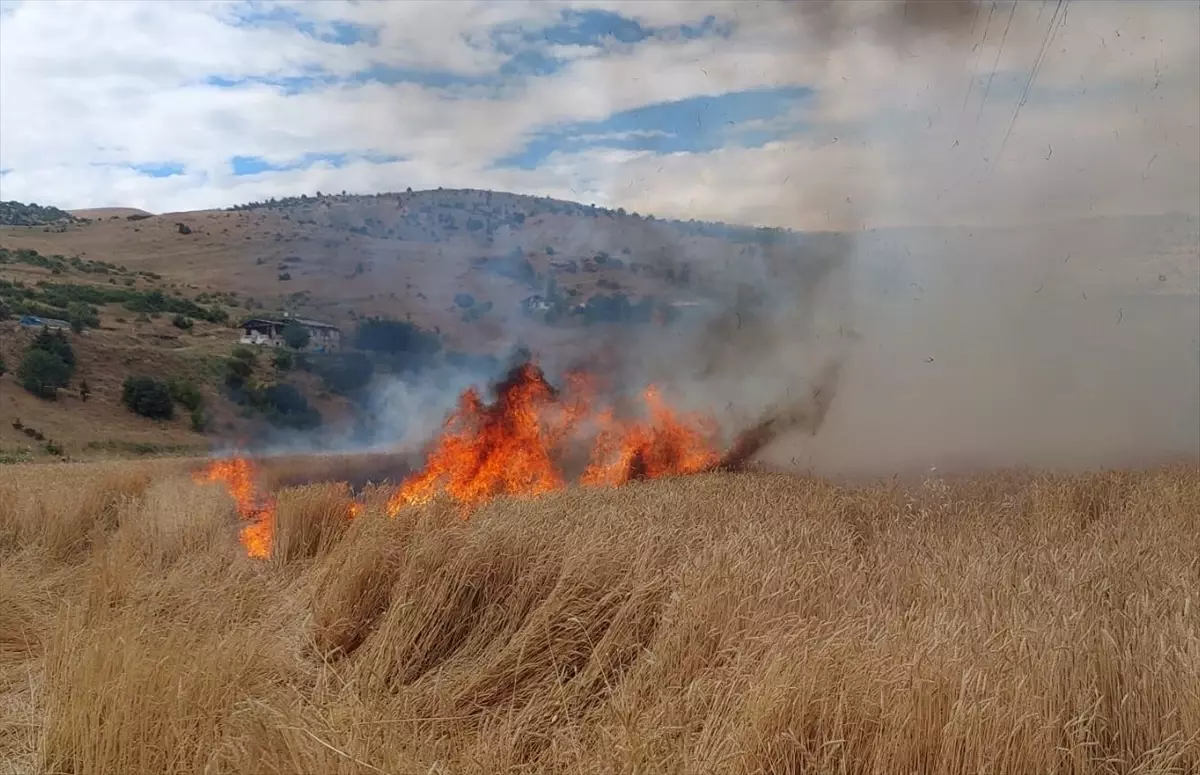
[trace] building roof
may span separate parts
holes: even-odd
[[[244,328],[253,325],[273,325],[284,326],[290,323],[296,323],[307,328],[334,330],[339,330],[338,326],[331,324],[304,318],[294,317],[287,318],[252,318],[244,321],[239,325]]]
[[[20,318],[20,324],[28,326],[43,325],[58,327],[70,327],[69,323],[62,320],[29,315],[25,315]]]

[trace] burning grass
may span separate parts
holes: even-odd
[[[130,463],[99,466],[9,466],[0,477],[0,772],[643,773],[1191,773],[1200,769],[1200,564],[1200,478],[1194,466],[1135,473],[934,480],[908,487],[845,488],[779,475],[714,473],[487,501],[464,521],[452,499],[388,514],[388,486],[352,495],[342,483],[314,484],[255,494],[274,505],[275,549],[265,563],[239,550],[235,503],[223,489],[198,485],[180,464]]]

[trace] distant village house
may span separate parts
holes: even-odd
[[[290,325],[300,325],[309,332],[309,343],[306,349],[311,352],[328,352],[336,350],[340,347],[340,331],[338,327],[330,324],[303,318],[286,316],[279,319],[255,318],[244,321],[242,325],[243,335],[239,341],[243,344],[277,347],[286,347],[282,332]]]
[[[521,303],[525,310],[530,313],[537,312],[544,312],[550,310],[553,304],[542,296],[535,294],[524,299]]]

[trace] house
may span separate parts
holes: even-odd
[[[266,318],[254,318],[244,321],[241,325],[243,332],[240,343],[261,346],[282,347],[286,346],[283,336],[284,329],[293,324],[301,326],[308,331],[310,339],[306,350],[312,352],[330,352],[340,348],[340,329],[334,325],[313,320],[285,315],[280,319]]]
[[[548,311],[553,305],[547,300],[543,296],[535,294],[524,299],[521,303],[526,312],[531,313]]]
[[[70,325],[68,322],[51,318],[45,318],[29,315],[25,315],[20,318],[19,323],[22,327],[29,328],[40,328],[44,327],[52,329],[69,329]]]

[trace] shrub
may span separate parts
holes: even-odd
[[[206,431],[208,426],[207,418],[202,407],[196,407],[190,411],[190,425],[193,432],[202,433]]]
[[[6,365],[2,355],[0,357],[0,376],[3,376],[6,372]]]
[[[30,348],[44,351],[60,359],[67,367],[69,371],[68,377],[73,374],[76,362],[73,349],[64,332],[60,330],[52,331],[44,326],[43,328],[31,344]]]
[[[225,382],[228,387],[235,389],[239,389],[243,387],[251,375],[253,370],[253,366],[251,361],[245,359],[239,358],[235,356],[225,360]]]
[[[359,323],[356,335],[356,344],[360,349],[395,354],[402,353],[416,355],[432,355],[441,349],[440,339],[435,333],[425,330],[410,322],[381,318],[370,318]]]
[[[189,318],[181,314],[176,314],[172,320],[172,325],[177,328],[183,330],[189,330],[193,328],[194,322]]]
[[[457,293],[454,298],[454,303],[459,307],[465,309],[472,307],[475,303],[475,299],[471,294],[465,293]]]
[[[294,361],[292,353],[286,350],[278,350],[273,359],[273,365],[276,370],[281,372],[285,372],[291,369],[294,365]]]
[[[314,361],[316,369],[326,388],[332,392],[342,394],[350,394],[362,389],[370,382],[374,371],[374,365],[368,357],[361,353],[348,352],[324,357]]]
[[[262,411],[268,422],[276,426],[300,429],[308,429],[318,426],[321,421],[320,413],[310,406],[305,395],[293,385],[284,383],[269,386],[255,393],[252,397],[252,404]]]
[[[22,387],[35,396],[52,401],[57,397],[57,388],[66,387],[70,379],[72,369],[63,359],[46,350],[31,346],[22,360],[17,374]]]
[[[257,355],[255,351],[249,348],[242,346],[238,346],[233,349],[231,354],[234,359],[243,360],[252,366],[256,363]]]
[[[290,281],[292,278],[290,272],[284,272],[278,273],[278,281]]]
[[[172,399],[190,411],[195,411],[203,406],[203,396],[195,382],[189,379],[172,379],[168,384],[169,393]]]
[[[123,384],[122,401],[126,407],[139,416],[155,419],[170,420],[175,412],[170,390],[167,384],[149,377],[141,376],[134,377],[130,376]]]
[[[84,327],[99,327],[99,318],[97,312],[90,306],[87,303],[74,301],[67,304],[67,316],[72,329],[76,333],[81,333]]]

